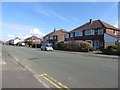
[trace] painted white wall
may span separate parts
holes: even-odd
[[[115,41],[117,41],[117,38],[114,37],[107,34],[104,34],[105,47],[105,48],[110,45],[115,45]]]
[[[14,44],[16,44],[20,42],[22,40],[18,39],[15,39],[14,42]]]

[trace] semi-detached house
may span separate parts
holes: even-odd
[[[91,18],[89,21],[89,22],[86,23],[74,29],[68,33],[66,34],[65,34],[64,38],[65,36],[65,41],[77,41],[81,40],[86,41],[90,43],[91,43],[92,46],[98,49],[102,49],[108,47],[106,46],[111,45],[116,44],[114,43],[118,41],[118,37],[120,34],[120,29],[117,28],[107,23],[100,20],[94,20],[93,22]]]
[[[64,41],[64,36],[67,32],[68,34],[68,32],[62,29],[58,30],[55,30],[55,28],[53,32],[51,32],[43,37],[44,42],[48,42],[53,44],[53,45],[58,42],[63,41]]]

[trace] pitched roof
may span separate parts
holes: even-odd
[[[95,29],[104,27],[110,29],[116,30],[120,30],[120,29],[117,28],[107,23],[100,20],[94,20],[96,21],[92,21],[92,23],[88,22],[76,28],[69,32],[73,32],[77,30],[81,30],[79,31],[90,29]]]
[[[35,36],[32,36],[27,38],[24,40],[29,40],[30,39],[34,40],[37,39],[41,39]]]
[[[54,31],[44,36],[45,37],[52,35],[50,36],[54,35],[57,35],[61,33],[61,32],[66,33],[67,33],[67,31],[62,29],[56,31]]]
[[[111,29],[120,30],[118,28],[114,27],[114,26],[107,23],[103,21],[99,20],[103,25],[105,27]]]
[[[22,40],[18,37],[14,38],[17,39]]]

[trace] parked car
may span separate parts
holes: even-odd
[[[43,43],[41,47],[41,51],[44,51],[42,50],[47,51],[53,51],[53,48],[51,44],[49,43]]]

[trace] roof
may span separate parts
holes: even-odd
[[[83,31],[81,30],[93,29],[102,28],[102,27],[115,30],[120,30],[120,29],[117,28],[107,23],[100,20],[96,20],[92,21],[92,23],[88,22],[76,28],[69,32],[73,32],[77,30]]]
[[[17,39],[22,40],[18,37],[14,38]]]
[[[27,38],[24,40],[29,40],[30,39],[34,40],[37,39],[41,39],[35,36],[32,36]]]
[[[44,37],[56,35],[60,34],[61,32],[64,33],[69,33],[65,30],[61,29],[60,30],[54,31],[44,36]]]

